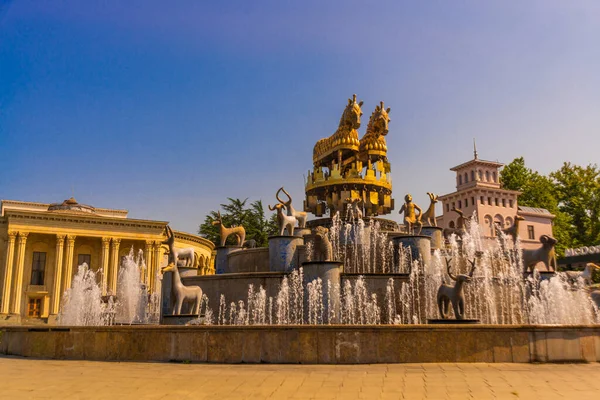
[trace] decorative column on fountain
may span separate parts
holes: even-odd
[[[5,264],[4,273],[4,284],[2,300],[0,311],[1,314],[8,314],[10,310],[9,307],[9,302],[11,297],[10,293],[12,285],[13,266],[14,260],[15,244],[15,240],[18,233],[13,231],[8,233],[7,247],[6,252]]]
[[[323,323],[339,323],[341,314],[340,299],[341,275],[343,264],[339,261],[332,261],[333,253],[332,245],[328,236],[328,229],[320,226],[314,229],[313,244],[313,261],[310,261],[302,263],[303,271],[303,279],[305,307],[305,320],[309,322],[309,312],[314,305],[309,304],[311,296],[310,295],[309,283],[316,284],[319,278],[321,281]],[[315,290],[314,285],[312,290]]]
[[[394,264],[397,266],[400,262],[400,248],[409,248],[412,260],[413,261],[419,261],[423,265],[429,265],[431,258],[431,237],[423,235],[399,235],[392,237],[394,256]]]
[[[17,255],[17,267],[15,277],[14,297],[14,301],[12,310],[12,314],[20,315],[21,311],[21,302],[23,291],[24,293],[23,286],[24,262],[25,260],[25,250],[28,234],[28,232],[19,232],[18,240]]]
[[[53,289],[51,309],[50,314],[53,315],[57,315],[59,311],[61,298],[61,282],[63,265],[63,261],[64,243],[65,235],[57,234],[56,237],[56,253],[54,285]]]
[[[101,261],[102,275],[102,295],[105,296],[107,295],[108,287],[109,265],[110,255],[110,237],[101,237],[102,243]]]
[[[120,243],[121,239],[117,238],[113,238],[111,245],[111,263],[110,268],[111,272],[109,278],[109,288],[108,290],[111,295],[116,295],[117,291],[117,284],[119,261],[119,251]]]

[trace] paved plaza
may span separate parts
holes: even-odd
[[[0,356],[0,399],[220,399],[478,399],[598,399],[600,395],[600,364],[395,364],[363,365],[234,365],[110,362],[39,360]]]

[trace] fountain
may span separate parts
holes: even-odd
[[[365,137],[358,141],[362,102],[349,100],[336,133],[316,143],[313,155],[314,169],[307,178],[304,209],[320,218],[328,209],[329,217],[306,221],[306,214],[293,209],[291,196],[281,187],[275,195],[280,234],[269,238],[269,247],[244,249],[245,228],[223,226],[220,216],[214,224],[220,226],[221,244],[216,250],[217,275],[191,276],[179,275],[180,259],[171,229],[167,228],[165,243],[170,247],[168,264],[156,281],[159,292],[149,298],[141,279],[145,268],[142,254],[132,251],[121,261],[116,298],[103,299],[94,272],[82,264],[62,304],[59,320],[63,330],[48,328],[43,332],[11,328],[1,328],[8,339],[0,339],[0,353],[53,357],[113,360],[321,363],[425,362],[463,362],[600,361],[600,312],[587,290],[585,277],[570,277],[554,272],[541,275],[537,269],[529,270],[536,260],[551,265],[554,255],[551,237],[540,242],[540,249],[523,251],[518,235],[500,230],[494,244],[484,238],[476,216],[467,219],[459,209],[459,226],[442,234],[442,228],[435,226],[435,194],[428,193],[431,204],[424,213],[407,194],[403,208],[405,226],[379,217],[394,210],[385,139],[390,109],[379,104],[371,116]],[[224,246],[227,235],[237,236],[237,246]]]

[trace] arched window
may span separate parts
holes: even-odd
[[[497,183],[497,173],[495,172],[493,172],[493,181]]]
[[[459,186],[460,185],[462,185],[462,175],[459,174],[458,179]]]
[[[464,182],[467,183],[468,181],[468,175],[465,171],[464,176]]]
[[[493,221],[492,217],[490,215],[486,215],[484,218],[485,234],[486,236],[490,236],[492,237],[494,236]]]
[[[455,223],[454,221],[450,221],[449,224],[449,228],[454,229],[455,227]]]
[[[513,226],[513,221],[511,217],[506,217],[505,222],[505,228],[509,228],[509,227]]]
[[[474,181],[475,179],[475,171],[473,170],[471,170],[471,181]]]
[[[483,178],[483,174],[481,170],[478,170],[478,175],[480,182]]]
[[[486,182],[489,182],[490,180],[490,175],[489,171],[486,171],[485,174],[485,178]]]

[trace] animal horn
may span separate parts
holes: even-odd
[[[382,101],[380,101],[380,108],[382,112],[384,109],[384,102]]]
[[[353,103],[356,103],[356,98],[357,98],[356,94],[353,94],[353,101],[352,99]]]
[[[272,211],[276,210],[277,207],[273,207],[270,205],[268,205],[269,210]]]
[[[473,277],[474,271],[476,267],[476,259],[471,260],[473,261],[469,260],[468,260],[469,262],[472,266],[471,271],[470,269],[469,277]]]
[[[283,189],[283,187],[281,187],[276,193],[276,198],[279,202],[283,204],[285,203],[284,201],[280,199],[279,194]]]
[[[288,197],[290,203],[291,201],[292,203],[292,199],[288,192],[282,187],[283,188],[281,188],[285,195]]]
[[[450,270],[451,266],[452,258],[445,258],[445,259],[447,266],[447,272],[449,276],[452,280],[457,281],[457,280],[456,276],[453,275]]]

